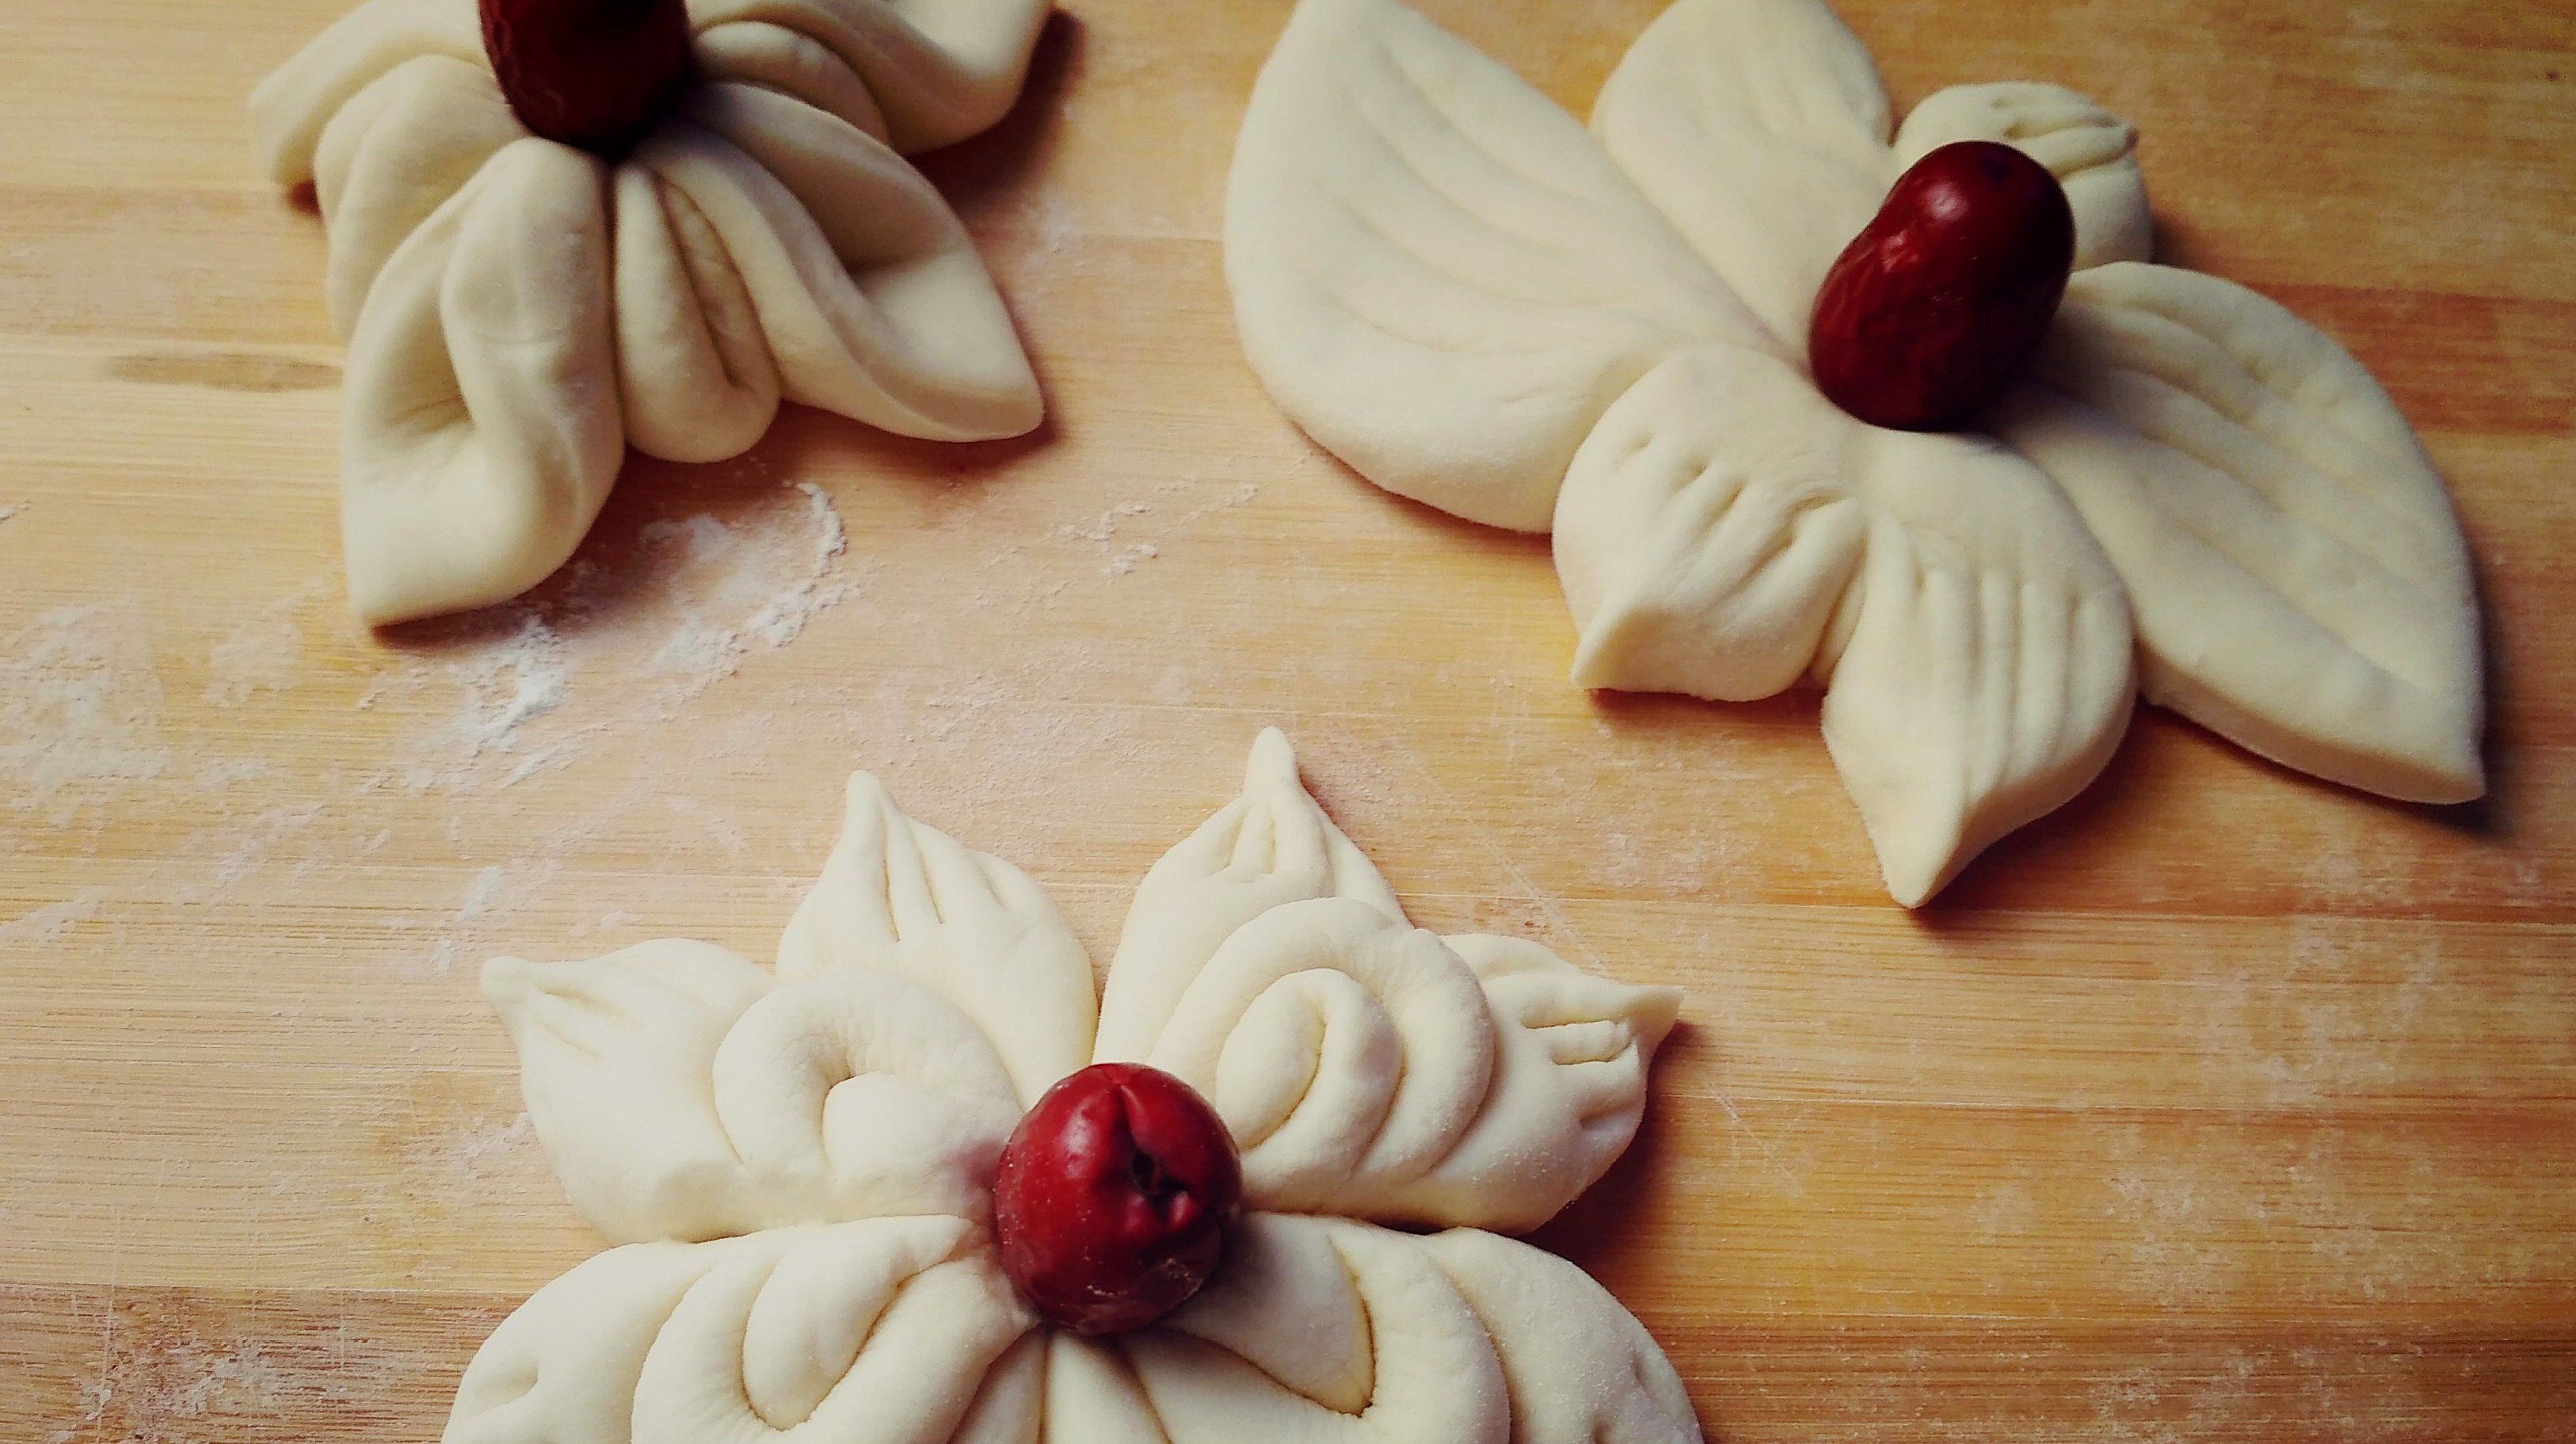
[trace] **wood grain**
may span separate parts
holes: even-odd
[[[1053,419],[1029,442],[942,449],[799,413],[734,464],[633,467],[580,562],[527,606],[371,637],[342,619],[336,580],[336,385],[315,218],[259,181],[240,108],[250,82],[333,16],[338,0],[19,0],[0,15],[0,1128],[0,1437],[52,1444],[427,1441],[470,1350],[517,1299],[594,1248],[545,1172],[472,972],[486,953],[569,956],[672,933],[765,953],[829,840],[846,769],[878,770],[918,814],[1031,868],[1104,958],[1135,878],[1225,795],[1258,725],[1292,729],[1317,789],[1430,925],[1521,930],[1597,967],[1691,990],[1640,1148],[1542,1239],[1595,1269],[1667,1343],[1716,1439],[1946,1438],[2539,1440],[2576,1438],[2576,628],[2576,10],[2472,1],[1852,0],[1901,104],[1949,82],[2028,75],[2084,88],[2139,122],[2166,255],[2273,292],[2334,332],[2386,380],[2450,478],[2480,566],[2494,677],[2493,798],[2453,811],[2396,807],[2309,782],[2153,714],[2083,800],[1999,848],[1925,916],[1890,908],[1801,698],[1748,707],[1583,696],[1561,682],[1572,641],[1543,543],[1470,528],[1377,493],[1313,450],[1268,405],[1236,356],[1215,243],[1232,130],[1282,0],[1084,0],[1050,27],[1028,100],[996,131],[926,162],[985,244],[1045,377]],[[1656,1],[1434,0],[1429,10],[1578,110]],[[812,611],[784,647],[742,625],[775,592]],[[850,545],[817,572],[822,518],[794,482],[819,487]]]

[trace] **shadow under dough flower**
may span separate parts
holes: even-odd
[[[786,931],[775,975],[709,944],[659,940],[581,963],[492,962],[484,985],[519,1043],[528,1110],[574,1204],[619,1243],[536,1294],[489,1338],[463,1376],[447,1444],[685,1444],[789,1435],[864,1444],[952,1441],[1375,1441],[1379,1444],[1687,1444],[1701,1436],[1678,1376],[1640,1324],[1576,1266],[1490,1231],[1534,1228],[1601,1177],[1639,1126],[1649,1058],[1675,1020],[1679,994],[1593,978],[1528,940],[1414,930],[1384,880],[1303,789],[1288,742],[1273,730],[1255,744],[1242,794],[1155,865],[1140,886],[1098,1005],[1084,952],[1039,886],[1017,869],[904,817],[872,777],[851,779],[845,833]],[[1003,1274],[990,1233],[994,1166],[1021,1113],[1052,1083],[1094,1061],[1150,1062],[1211,1099],[1241,1149],[1246,1213],[1207,1289],[1154,1327],[1090,1339],[1042,1326]]]
[[[1820,683],[1824,736],[1900,903],[1923,903],[1987,844],[2069,800],[2108,762],[2138,691],[2266,757],[2334,781],[2407,800],[2456,803],[2482,793],[2479,627],[2465,546],[2442,486],[2417,438],[2370,375],[2324,335],[2253,291],[2147,260],[2153,235],[2129,126],[2077,94],[2046,84],[1970,84],[1931,95],[1896,130],[1870,56],[1818,0],[1679,0],[1641,34],[1599,94],[1588,132],[1531,87],[1395,0],[1303,0],[1260,79],[1239,142],[1227,203],[1226,262],[1246,354],[1276,401],[1314,438],[1379,486],[1481,523],[1548,532],[1578,632],[1577,684],[1743,701]],[[1885,431],[1854,420],[1819,394],[1806,369],[1807,320],[1824,275],[1909,163],[1959,139],[2011,142],[2059,176],[2077,219],[2077,270],[2041,352],[1974,435]]]
[[[331,317],[348,344],[343,453],[343,541],[353,606],[363,621],[386,623],[504,601],[540,581],[569,556],[601,508],[629,447],[671,461],[712,462],[742,453],[764,434],[783,398],[908,436],[966,441],[1024,434],[1041,419],[1039,390],[1008,314],[962,224],[904,155],[957,141],[996,122],[1017,98],[1048,0],[691,0],[696,78],[664,119],[618,160],[531,134],[510,107],[486,57],[476,0],[368,0],[261,83],[251,104],[267,169],[279,184],[313,183],[328,230]]]

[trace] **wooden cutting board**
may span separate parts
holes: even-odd
[[[317,220],[255,173],[241,103],[252,81],[335,15],[339,0],[14,0],[0,11],[0,1437],[37,1444],[430,1441],[472,1348],[521,1297],[595,1249],[549,1177],[473,976],[484,955],[576,956],[677,933],[764,955],[834,834],[844,773],[877,770],[916,813],[1036,873],[1104,959],[1135,878],[1231,790],[1257,727],[1290,728],[1317,789],[1429,926],[1525,932],[1594,967],[1690,990],[1639,1147],[1544,1239],[1615,1288],[1671,1350],[1714,1438],[2576,1439],[2576,338],[2576,9],[2491,1],[1851,0],[1901,104],[1951,81],[2032,76],[2087,89],[2139,123],[2168,258],[2253,284],[2321,322],[2384,378],[2451,478],[2479,564],[2492,648],[2494,797],[2448,812],[2389,805],[2310,782],[2153,713],[2083,800],[2003,845],[1923,916],[1890,907],[1802,698],[1746,707],[1586,696],[1562,683],[1572,640],[1543,542],[1478,530],[1376,493],[1301,441],[1239,363],[1220,279],[1219,202],[1235,123],[1283,0],[1084,0],[1050,27],[1023,105],[999,130],[926,163],[981,236],[1045,377],[1053,420],[1030,441],[961,449],[899,442],[803,413],[735,464],[632,467],[580,562],[529,605],[373,637],[344,621],[335,567],[336,383]],[[1431,12],[1579,110],[1656,0],[1435,0]]]

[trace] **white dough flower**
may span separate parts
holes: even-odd
[[[573,964],[491,963],[484,984],[520,1046],[528,1110],[573,1202],[617,1246],[547,1286],[497,1329],[464,1374],[447,1444],[698,1444],[789,1437],[862,1444],[1067,1440],[1090,1444],[1590,1444],[1687,1444],[1701,1435],[1678,1377],[1641,1325],[1574,1265],[1488,1231],[1535,1227],[1600,1177],[1636,1132],[1650,1056],[1675,1020],[1678,994],[1595,979],[1527,940],[1416,931],[1381,877],[1306,793],[1284,737],[1262,734],[1241,795],[1155,865],[1140,887],[1098,1006],[1084,950],[1031,878],[903,816],[872,777],[851,779],[845,833],[786,933],[776,975],[708,944],[663,940]],[[1193,1084],[1223,1116],[1243,1154],[1246,1212],[1209,1287],[1152,1329],[1095,1340],[1041,1326],[1002,1273],[989,1231],[995,1161],[1022,1112],[1048,1085],[1094,1061],[1147,1061]]]
[[[2404,800],[2455,803],[2481,794],[2483,705],[2475,602],[2463,538],[2423,447],[2371,376],[2324,335],[2236,284],[2147,262],[2152,230],[2128,124],[2050,84],[1971,84],[1933,94],[1896,129],[1869,55],[1818,0],[1679,0],[1640,36],[1598,95],[1589,132],[1514,76],[1394,0],[1303,0],[1260,79],[1239,142],[1227,203],[1227,268],[1247,356],[1278,403],[1314,438],[1382,487],[1486,524],[1549,532],[1578,633],[1577,684],[1745,701],[1809,680],[1824,687],[1823,734],[1900,903],[1922,903],[1990,842],[2072,798],[2113,753],[2138,690],[2274,761]],[[1822,277],[1904,168],[1940,145],[1971,138],[2014,143],[2061,178],[2077,221],[2077,268],[2049,339],[1977,435],[1882,431],[1843,414],[1809,380],[1806,326]]]
[[[998,121],[1016,98],[1049,0],[689,0],[697,80],[631,152],[615,161],[530,133],[510,107],[485,55],[476,0],[367,0],[262,83],[251,102],[266,166],[279,185],[313,183],[330,238],[328,288],[333,321],[348,344],[343,453],[343,542],[353,607],[365,622],[385,623],[503,601],[543,579],[571,554],[602,506],[629,448],[679,462],[737,456],[764,434],[782,399],[820,407],[902,435],[963,441],[1019,435],[1038,424],[1042,401],[1013,325],[961,222],[904,156],[962,139]]]

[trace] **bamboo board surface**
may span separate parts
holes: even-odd
[[[580,561],[528,605],[372,637],[343,619],[336,572],[337,352],[324,319],[319,224],[255,173],[241,103],[252,81],[333,16],[338,0],[13,0],[0,19],[0,1086],[0,1438],[44,1444],[429,1441],[472,1348],[520,1298],[591,1251],[520,1113],[513,1060],[472,979],[488,953],[567,957],[676,933],[764,956],[832,838],[846,770],[877,771],[916,814],[1034,872],[1105,960],[1135,878],[1231,791],[1256,728],[1288,727],[1317,790],[1428,926],[1525,932],[1592,966],[1691,993],[1638,1149],[1543,1240],[1595,1270],[1667,1345],[1716,1439],[2576,1439],[2576,627],[2576,10],[2488,1],[1847,0],[1901,105],[1952,81],[2029,76],[2086,89],[2140,124],[2165,255],[2271,292],[2336,334],[2385,380],[2451,480],[2481,571],[2493,663],[2492,799],[2448,812],[2387,805],[2304,780],[2154,713],[2080,802],[2004,844],[1921,917],[1890,907],[1801,697],[1747,707],[1585,696],[1562,683],[1572,641],[1543,542],[1477,530],[1374,492],[1307,445],[1264,399],[1235,352],[1215,236],[1232,133],[1282,0],[1080,0],[1051,26],[1022,108],[997,131],[926,163],[984,242],[1048,386],[1052,422],[1030,442],[942,449],[795,412],[748,458],[707,468],[634,464]],[[1433,0],[1430,11],[1579,111],[1655,1]]]

